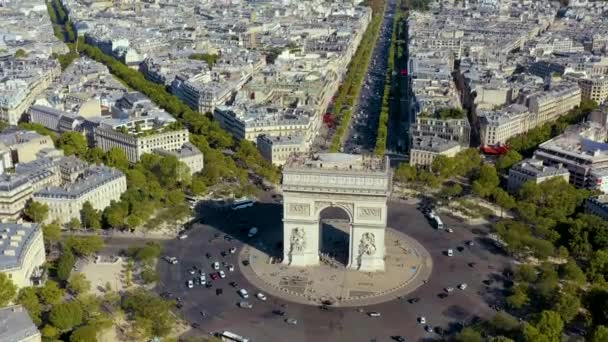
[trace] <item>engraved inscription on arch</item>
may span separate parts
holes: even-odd
[[[309,204],[297,203],[290,203],[288,206],[288,213],[291,214],[301,216],[309,216],[310,214],[310,206]]]
[[[367,207],[359,207],[357,212],[358,214],[358,218],[365,219],[380,219],[382,211],[381,208]]]

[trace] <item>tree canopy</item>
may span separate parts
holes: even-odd
[[[7,305],[12,301],[15,296],[17,292],[17,287],[13,282],[7,275],[7,273],[1,272],[0,275],[0,307],[3,307]]]

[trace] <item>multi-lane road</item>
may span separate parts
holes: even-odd
[[[377,132],[388,66],[388,56],[391,43],[392,31],[396,8],[396,0],[389,0],[378,38],[367,70],[364,79],[364,83],[359,98],[353,111],[352,119],[343,147],[343,151],[349,153],[372,153],[375,147]]]
[[[194,266],[208,273],[212,271],[211,262],[216,261],[239,265],[238,252],[221,257],[221,252],[233,247],[239,249],[252,242],[237,228],[240,222],[256,226],[270,234],[282,234],[281,223],[282,205],[270,201],[239,211],[237,215],[227,216],[229,211],[214,209],[205,211],[206,222],[190,231],[188,239],[168,241],[164,246],[164,253],[178,258],[181,262],[174,266],[161,261],[158,268],[162,279],[157,289],[159,293],[167,291],[181,298],[183,303],[182,314],[191,323],[196,325],[191,334],[206,334],[210,332],[228,330],[250,337],[254,341],[374,341],[390,341],[392,336],[404,336],[410,341],[432,340],[440,337],[436,332],[428,333],[417,321],[418,316],[426,316],[427,324],[447,330],[454,329],[477,316],[489,318],[495,312],[489,307],[502,297],[503,286],[499,280],[488,286],[482,282],[488,279],[501,279],[500,271],[508,264],[509,260],[482,243],[481,235],[483,228],[473,228],[446,217],[444,222],[455,230],[453,234],[434,229],[414,206],[398,202],[389,202],[388,225],[417,239],[429,252],[433,260],[433,270],[428,282],[414,291],[407,298],[417,297],[421,300],[414,304],[398,299],[364,308],[363,312],[376,311],[382,313],[381,317],[372,318],[354,308],[334,308],[330,311],[322,311],[318,307],[298,304],[270,296],[265,302],[250,297],[253,309],[243,309],[236,306],[240,299],[230,282],[236,282],[251,293],[259,291],[240,273],[240,265],[224,279],[214,280],[212,288],[197,287],[188,290],[185,282],[193,277],[187,271]],[[446,287],[454,287],[461,283],[468,283],[466,291],[456,290],[445,298],[439,298]],[[298,325],[289,325],[284,321],[287,316],[298,319]],[[286,316],[282,317],[272,314],[275,309],[285,310]],[[454,249],[455,255],[451,258],[444,254],[448,248]],[[467,246],[465,241],[475,241],[475,246]],[[235,238],[230,241],[223,239],[226,234]],[[218,288],[223,290],[220,296],[215,292]]]

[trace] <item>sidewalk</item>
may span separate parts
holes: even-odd
[[[114,237],[123,238],[146,239],[168,240],[177,238],[177,233],[161,232],[124,232],[109,230],[105,230],[99,229],[101,230],[77,231],[62,231],[62,235],[67,236],[98,236],[110,238]]]

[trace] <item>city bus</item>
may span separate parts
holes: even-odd
[[[249,339],[236,334],[228,331],[223,331],[225,332],[218,333],[217,335],[222,341],[233,342],[247,342],[251,341]]]
[[[437,229],[443,229],[444,227],[444,225],[442,221],[438,215],[434,215],[433,218],[435,225]]]
[[[254,202],[254,200],[249,199],[245,199],[243,200],[235,201],[232,205],[232,210],[236,210],[245,208],[253,206]]]

